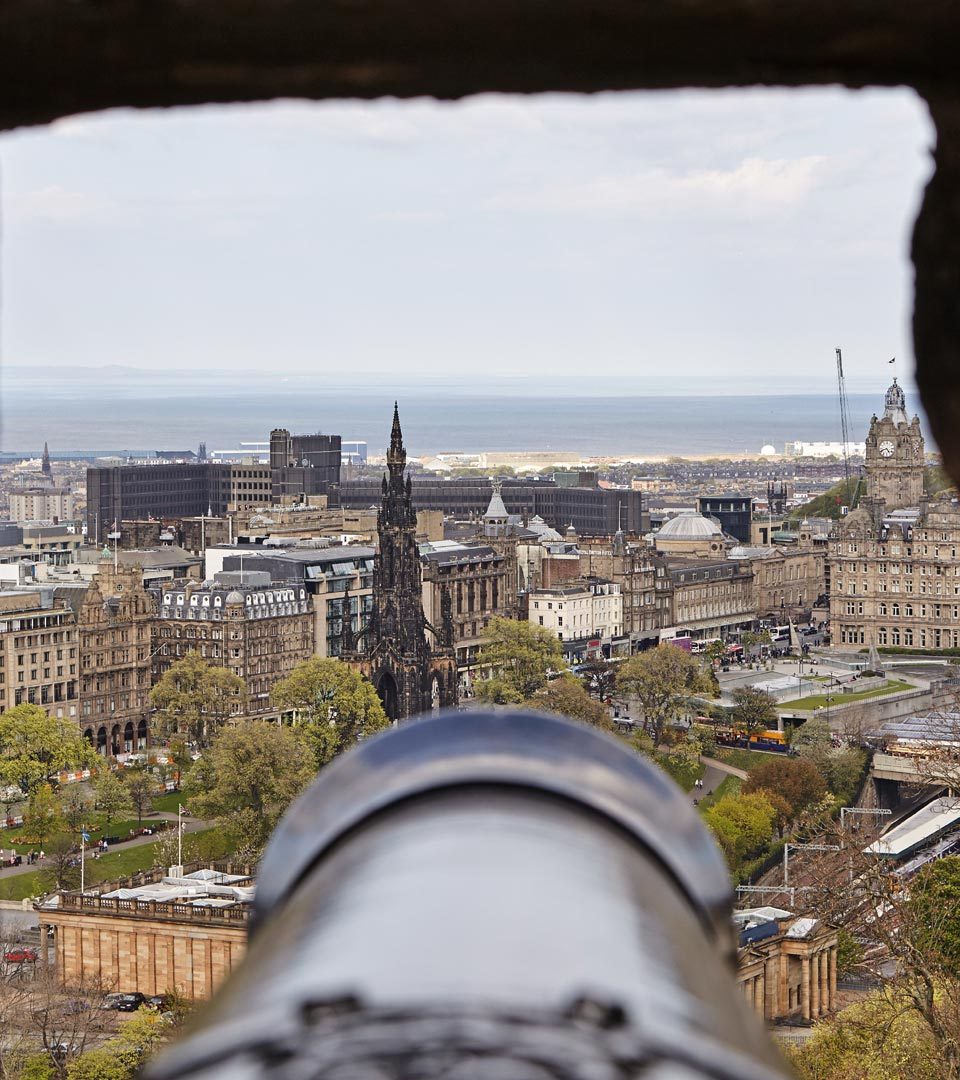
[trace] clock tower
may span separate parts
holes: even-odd
[[[880,417],[873,415],[866,440],[865,465],[866,495],[872,501],[883,501],[887,510],[919,506],[924,492],[924,442],[918,417],[908,420],[905,409],[905,394],[894,377],[893,384],[886,390],[884,415]]]

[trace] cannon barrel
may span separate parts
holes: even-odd
[[[730,883],[722,858],[689,802],[663,773],[615,740],[580,724],[526,711],[490,711],[431,716],[367,741],[329,766],[288,812],[269,845],[259,870],[248,954],[185,1039],[168,1049],[147,1074],[154,1080],[270,1077],[279,1080],[611,1080],[633,1077],[655,1080],[774,1080],[787,1074],[766,1035],[734,984]]]

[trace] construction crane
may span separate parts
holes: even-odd
[[[849,438],[849,423],[841,349],[837,347],[835,351],[836,355],[838,387],[841,421],[842,443],[842,454],[844,470],[844,479],[847,504],[849,508],[853,509],[853,496],[850,485]]]

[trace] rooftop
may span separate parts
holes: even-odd
[[[161,919],[246,922],[255,891],[251,868],[241,864],[226,863],[182,868],[180,874],[167,874],[159,870],[145,872],[130,878],[100,884],[84,891],[65,891],[54,893],[35,906],[37,910],[49,913],[55,910],[95,915],[112,914],[126,918]]]
[[[960,824],[960,799],[949,797],[941,797],[934,800],[891,829],[865,849],[866,853],[902,859],[922,845],[938,838],[945,832]]]
[[[656,539],[689,540],[701,540],[722,536],[722,529],[717,522],[696,512],[683,512],[665,523],[656,534]]]

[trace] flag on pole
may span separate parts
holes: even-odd
[[[89,843],[90,839],[91,839],[90,835],[86,830],[82,830],[81,835],[84,843]]]

